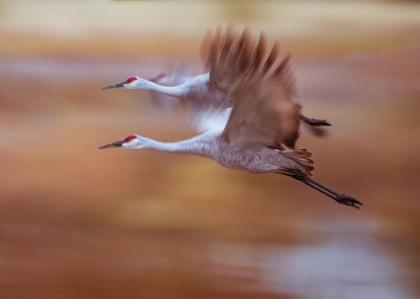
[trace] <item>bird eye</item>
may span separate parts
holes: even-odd
[[[126,81],[126,83],[130,83],[137,80],[137,78],[135,77],[129,77]]]
[[[134,135],[131,135],[127,137],[123,140],[126,142],[128,142],[133,141],[131,140],[138,138]]]

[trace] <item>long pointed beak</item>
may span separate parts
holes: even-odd
[[[117,141],[109,144],[104,145],[99,147],[98,150],[106,149],[109,148],[118,147],[122,147],[122,145],[126,142],[123,140],[119,140],[121,141]]]
[[[120,88],[125,86],[123,85],[127,82],[123,81],[121,82],[120,82],[113,84],[108,85],[102,88],[102,90],[104,90],[114,88]]]

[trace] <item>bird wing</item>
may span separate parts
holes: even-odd
[[[245,28],[241,33],[236,31],[232,26],[228,26],[223,33],[219,26],[214,33],[210,31],[207,32],[202,42],[201,49],[202,56],[205,61],[205,69],[210,72],[209,81],[209,89],[216,88],[229,93],[232,86],[244,76],[248,75],[250,70],[261,64],[262,58],[265,54],[267,45],[267,39],[262,31],[258,40],[253,38],[248,28]],[[269,68],[276,60],[279,48],[276,42],[268,59],[266,67]]]
[[[227,122],[231,112],[232,108],[222,109],[214,108],[214,107],[203,102],[201,98],[193,99],[182,99],[171,97],[155,91],[151,91],[150,94],[152,101],[156,106],[164,111],[181,111],[187,124],[197,131],[201,133],[214,130],[223,130]],[[168,86],[173,86],[180,85],[194,78],[193,72],[184,65],[182,65],[174,71],[163,73],[149,81]]]
[[[272,69],[273,64],[277,61],[279,46],[275,43],[263,66],[263,59],[266,55],[267,42],[264,34],[261,32],[259,39],[254,39],[250,33],[249,29],[245,28],[241,33],[237,33],[230,25],[222,35],[221,28],[217,28],[214,34],[208,32],[204,38],[201,49],[206,61],[206,68],[209,69],[209,79],[208,86],[211,94],[211,89],[216,88],[228,94],[246,77],[252,78],[258,75],[265,74]],[[213,106],[212,103],[207,103],[201,98],[176,99],[152,92],[152,99],[154,103],[169,110],[181,109],[188,124],[199,132],[204,132],[212,130],[223,130],[227,124],[232,108],[222,109]],[[179,69],[171,75],[162,78],[168,86],[178,85],[186,82],[193,78],[192,73],[187,74],[185,67]]]
[[[218,26],[213,33],[209,30],[202,41],[201,50],[202,57],[205,61],[206,65],[206,70],[209,71],[209,81],[208,86],[210,90],[218,90],[229,95],[227,99],[232,107],[235,102],[235,97],[231,94],[238,89],[237,85],[243,86],[250,83],[250,78],[257,76],[256,80],[260,80],[269,73],[273,73],[278,64],[279,45],[276,41],[268,55],[268,50],[267,39],[262,31],[258,39],[254,38],[247,27],[241,32],[236,31],[231,24],[224,31]],[[286,57],[283,64],[286,69],[281,74],[281,69],[278,68],[276,77],[271,78],[270,84],[279,84],[278,88],[282,88],[289,98],[293,98],[296,92],[294,81],[291,77],[290,72],[286,67],[290,57]],[[310,127],[310,132],[317,136],[324,136],[326,133],[325,129]],[[242,82],[246,77],[248,81]]]
[[[291,98],[295,91],[295,83],[288,66],[290,58],[289,54],[278,66],[273,66],[271,53],[263,66],[258,65],[250,71],[251,73],[237,81],[232,91],[232,95],[234,102],[232,113],[224,130],[222,136],[227,142],[238,149],[249,148],[257,148],[263,146],[274,147],[278,149],[294,148],[296,142],[299,136],[301,106],[293,102]],[[266,68],[267,64],[271,66]]]

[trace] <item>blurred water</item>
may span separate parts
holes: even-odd
[[[380,248],[374,232],[368,229],[369,223],[359,220],[354,228],[354,222],[346,222],[328,223],[328,227],[319,227],[320,231],[328,235],[324,240],[311,244],[292,246],[274,246],[270,245],[257,247],[248,244],[230,244],[226,243],[214,244],[211,251],[213,263],[223,265],[236,266],[235,271],[220,271],[212,274],[244,276],[252,277],[259,274],[262,283],[256,289],[278,293],[288,293],[297,295],[301,298],[379,298],[383,299],[400,298],[414,298],[406,289],[405,285],[401,278],[404,271],[392,257]],[[260,269],[256,273],[245,269]]]
[[[317,178],[360,198],[366,204],[361,213],[347,209],[285,178],[252,175],[223,169],[217,164],[200,158],[172,156],[160,153],[115,151],[97,154],[97,146],[132,133],[142,132],[166,140],[177,140],[193,134],[165,114],[153,114],[141,104],[148,103],[146,94],[133,91],[101,91],[100,87],[135,75],[152,77],[183,59],[175,57],[155,57],[129,58],[104,56],[91,59],[51,51],[44,55],[4,55],[0,58],[1,102],[0,125],[0,298],[253,298],[350,298],[365,299],[416,298],[419,293],[420,264],[418,191],[417,179],[420,175],[417,105],[419,80],[418,65],[420,56],[417,49],[390,53],[374,53],[335,57],[294,57],[292,61],[304,109],[322,118],[333,119],[332,135],[326,139],[312,139],[303,134],[301,144],[316,152]],[[277,32],[277,27],[273,25],[270,31]]]
[[[332,232],[327,241],[317,246],[310,246],[302,248],[295,248],[277,253],[273,253],[269,262],[277,266],[269,275],[273,277],[285,277],[279,280],[286,285],[289,292],[296,292],[304,298],[320,297],[325,298],[356,298],[365,299],[381,298],[385,299],[398,298],[414,298],[409,296],[399,280],[403,271],[392,257],[383,253],[367,234],[356,238]]]

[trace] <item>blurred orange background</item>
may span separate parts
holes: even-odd
[[[0,8],[0,298],[408,298],[420,297],[420,117],[420,4],[416,1],[187,1],[105,1],[1,0]],[[101,87],[136,75],[149,78],[184,63],[200,73],[203,69],[199,54],[200,41],[207,29],[231,22],[239,29],[248,26],[255,35],[264,29],[270,41],[280,41],[283,53],[292,52],[292,65],[305,115],[328,120],[333,124],[326,139],[315,138],[303,130],[298,145],[314,152],[317,180],[336,190],[355,196],[366,205],[360,211],[340,205],[298,182],[278,175],[258,175],[225,169],[213,161],[193,156],[178,156],[149,151],[110,150],[98,152],[97,147],[134,133],[164,141],[175,141],[195,136],[179,114],[159,111],[150,103],[148,92],[128,90],[101,91]]]

